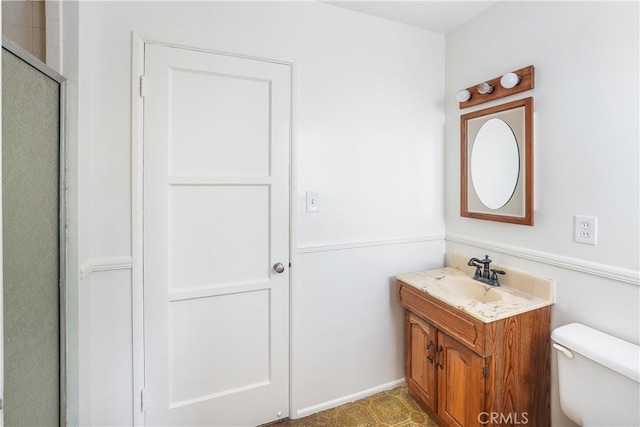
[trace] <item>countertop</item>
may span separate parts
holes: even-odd
[[[554,288],[555,284],[553,280],[530,275],[519,271],[518,274],[528,276],[528,282],[545,289],[538,289],[533,293],[524,291],[515,286],[503,286],[495,287],[476,282],[482,286],[488,291],[498,292],[502,295],[502,300],[491,302],[483,302],[451,294],[443,289],[438,282],[449,277],[465,277],[474,280],[457,267],[445,267],[430,270],[398,275],[397,280],[412,286],[445,303],[486,323],[509,317],[553,304]]]

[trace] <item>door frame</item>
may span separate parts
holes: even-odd
[[[3,35],[2,40],[2,48],[11,53],[59,84],[60,89],[59,110],[59,238],[59,341],[60,396],[59,412],[60,426],[66,426],[68,418],[67,392],[68,386],[68,373],[73,372],[74,368],[68,366],[67,350],[69,346],[67,338],[68,318],[74,316],[67,316],[67,302],[70,288],[77,290],[77,283],[69,283],[67,278],[76,276],[67,274],[67,211],[66,188],[67,184],[66,167],[67,162],[66,141],[67,85],[67,79],[36,57]],[[3,334],[0,334],[0,399],[4,399],[4,351]],[[0,262],[0,328],[3,332],[2,324],[3,308],[3,268]],[[4,426],[4,409],[0,406],[0,426]],[[0,222],[2,219],[2,190],[0,185]],[[0,259],[2,256],[2,230],[0,226]],[[0,151],[0,180],[2,171],[1,156]]]
[[[144,261],[143,206],[144,103],[142,95],[141,78],[145,73],[145,45],[150,44],[282,64],[289,66],[291,79],[289,162],[289,260],[290,264],[289,293],[289,414],[292,415],[293,386],[292,382],[293,364],[292,352],[293,332],[293,316],[296,255],[297,227],[297,208],[295,203],[297,191],[296,174],[296,140],[295,125],[296,73],[295,60],[274,58],[289,56],[278,53],[258,51],[251,48],[212,43],[197,39],[164,35],[159,33],[143,33],[132,31],[131,35],[132,55],[131,80],[131,117],[132,129],[131,174],[132,262],[132,366],[133,426],[145,426],[144,400],[143,396],[145,385],[144,324],[144,279],[143,275]]]

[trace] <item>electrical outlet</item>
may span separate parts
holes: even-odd
[[[596,245],[597,241],[597,217],[576,215],[574,225],[574,241],[578,243],[590,244],[591,245]]]

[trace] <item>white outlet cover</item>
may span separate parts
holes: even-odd
[[[574,241],[578,243],[588,244],[593,245],[597,245],[597,217],[589,216],[576,215],[574,223]]]

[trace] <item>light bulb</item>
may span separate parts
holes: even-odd
[[[504,74],[501,78],[500,83],[503,88],[508,89],[512,88],[518,85],[520,81],[520,78],[514,73],[506,73],[508,74]]]
[[[469,100],[471,98],[471,94],[468,90],[464,89],[462,89],[456,92],[456,97],[457,101],[461,102],[465,102]]]
[[[493,92],[493,86],[485,82],[483,82],[477,86],[477,89],[478,93],[483,94],[489,94]]]

